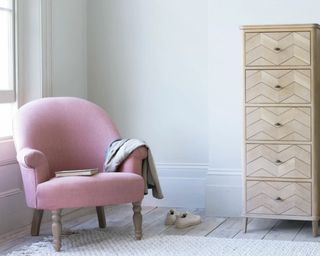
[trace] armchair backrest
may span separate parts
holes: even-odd
[[[17,113],[14,120],[14,139],[17,152],[23,148],[30,148],[38,150],[44,153],[47,158],[49,165],[50,174],[54,177],[54,172],[61,170],[98,167],[101,172],[103,166],[105,148],[115,139],[119,138],[119,134],[111,119],[103,109],[92,103],[83,99],[68,97],[54,97],[36,100],[25,105],[20,108]]]

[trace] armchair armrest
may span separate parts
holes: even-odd
[[[47,159],[45,155],[40,151],[34,149],[28,148],[24,148],[17,153],[17,160],[20,166],[23,182],[27,204],[30,208],[37,208],[36,195],[36,190],[38,184],[48,180],[50,178],[49,167]]]
[[[142,175],[142,161],[146,158],[148,153],[148,149],[146,147],[142,146],[133,151],[125,161],[120,165],[119,170],[121,172],[136,173],[134,174]]]
[[[46,156],[40,151],[34,149],[28,148],[24,148],[18,152],[17,155],[17,159],[18,163],[22,165],[27,168],[36,168],[47,162]]]

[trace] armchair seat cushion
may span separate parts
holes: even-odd
[[[113,204],[118,204],[142,201],[144,194],[144,179],[139,175],[131,173],[124,173],[118,172],[116,173],[99,173],[93,176],[74,176],[53,178],[45,182],[41,183],[37,186],[37,209],[56,209],[67,208],[90,207],[101,206]]]

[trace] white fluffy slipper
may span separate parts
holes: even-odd
[[[187,213],[183,213],[178,216],[177,217],[175,224],[176,228],[185,228],[191,226],[196,225],[200,223],[201,223],[201,217],[198,215],[193,214],[189,212],[185,212]]]
[[[177,216],[181,215],[179,214],[181,213],[173,209],[170,209],[166,216],[165,223],[165,225],[171,225],[175,224]]]

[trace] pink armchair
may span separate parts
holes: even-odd
[[[31,234],[37,236],[39,233],[43,210],[52,210],[52,229],[55,250],[59,251],[61,247],[61,209],[66,208],[96,207],[100,228],[106,227],[104,210],[103,206],[112,204],[133,203],[133,219],[136,239],[142,239],[142,229],[141,202],[144,196],[144,182],[141,175],[142,161],[147,155],[147,148],[141,147],[134,151],[121,166],[119,172],[113,173],[103,173],[103,166],[106,147],[115,139],[120,137],[118,131],[105,111],[96,105],[83,99],[67,97],[57,97],[36,100],[25,105],[19,109],[14,121],[14,140],[17,153],[17,158],[21,170],[27,206],[34,209],[34,213],[31,230]],[[55,178],[55,171],[74,169],[95,168],[99,168],[99,173],[91,177],[77,176]]]

